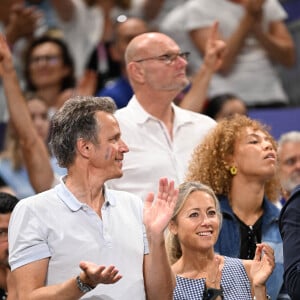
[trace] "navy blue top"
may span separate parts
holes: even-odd
[[[119,78],[113,81],[109,81],[105,86],[105,87],[96,93],[96,96],[101,96],[99,97],[106,96],[111,97],[115,102],[117,106],[118,109],[126,106],[133,95],[133,91],[129,82],[126,77],[119,77]]]
[[[283,207],[280,214],[279,223],[280,231],[283,241],[284,270],[284,279],[286,288],[288,292],[292,299],[300,299],[300,185],[295,188],[291,195],[289,199]]]

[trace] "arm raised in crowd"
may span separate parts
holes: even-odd
[[[255,1],[245,0],[242,4],[244,7],[245,12],[240,21],[239,25],[230,37],[226,39],[223,38],[226,43],[226,50],[224,54],[223,64],[220,67],[220,72],[225,73],[229,72],[245,42],[245,40],[250,34],[254,34],[262,46],[267,52],[270,58],[284,65],[292,66],[295,60],[294,45],[290,35],[286,27],[282,21],[274,21],[270,23],[268,31],[264,31],[262,27],[262,19],[263,15],[262,8],[266,0],[261,0]],[[201,29],[193,30],[190,34],[192,39],[199,50],[203,55],[205,52],[205,48],[206,42],[209,36],[209,28],[199,28]]]
[[[144,209],[144,223],[146,228],[148,241],[149,241],[149,254],[145,255],[144,264],[144,276],[147,299],[152,300],[164,300],[173,299],[173,290],[175,286],[175,278],[169,264],[166,250],[164,232],[168,225],[171,218],[177,201],[178,193],[178,189],[174,188],[174,181],[167,182],[169,181],[165,178],[161,178],[159,182],[159,191],[156,200],[151,192],[145,200]]]
[[[193,76],[192,80],[192,84],[190,89],[179,104],[180,107],[191,110],[197,112],[202,112],[205,103],[207,98],[207,92],[212,75],[220,68],[223,62],[223,58],[226,47],[226,45],[223,40],[218,39],[218,24],[216,21],[211,28],[209,34],[206,44],[205,49],[205,55],[203,63],[197,73]]]
[[[32,38],[35,30],[37,26],[39,20],[41,16],[41,13],[37,11],[34,7],[25,7],[21,5],[13,5],[9,14],[9,20],[5,28],[5,33],[7,41],[10,46],[14,45],[15,42],[21,38]]]
[[[0,75],[2,79],[11,121],[19,138],[22,152],[31,183],[36,192],[40,192],[51,187],[54,180],[54,175],[50,163],[48,150],[46,146],[35,128],[32,120],[24,97],[21,90],[16,72],[14,68],[11,53],[3,35],[0,35]]]

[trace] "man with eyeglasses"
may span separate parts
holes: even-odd
[[[127,74],[134,92],[133,96],[127,106],[117,111],[116,116],[118,120],[124,137],[124,141],[129,145],[130,151],[123,160],[123,176],[117,180],[112,180],[108,182],[112,188],[132,192],[145,199],[145,190],[157,192],[156,187],[158,181],[161,176],[166,176],[174,180],[177,185],[183,180],[189,159],[194,148],[202,139],[210,129],[215,126],[215,121],[204,115],[180,108],[173,103],[175,96],[190,83],[186,75],[188,52],[181,50],[174,40],[164,34],[155,32],[141,34],[130,41],[126,49],[125,58],[127,66]]]

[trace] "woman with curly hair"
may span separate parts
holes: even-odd
[[[199,181],[210,186],[219,198],[223,217],[223,225],[215,249],[219,254],[244,259],[253,259],[257,243],[266,242],[274,249],[276,266],[267,283],[267,291],[273,299],[281,299],[281,290],[283,283],[283,265],[282,242],[278,226],[279,210],[270,201],[278,199],[279,185],[276,175],[277,158],[276,153],[276,142],[270,134],[266,126],[245,116],[238,115],[232,118],[222,120],[217,125],[195,149],[191,159],[186,180],[193,181]]]

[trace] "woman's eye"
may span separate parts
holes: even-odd
[[[208,211],[208,216],[215,216],[216,215],[216,211],[212,210],[213,211]]]
[[[198,217],[199,214],[196,212],[194,212],[192,213],[188,216],[193,218],[194,217]]]
[[[252,140],[248,143],[253,144],[257,144],[259,142],[256,140]]]

